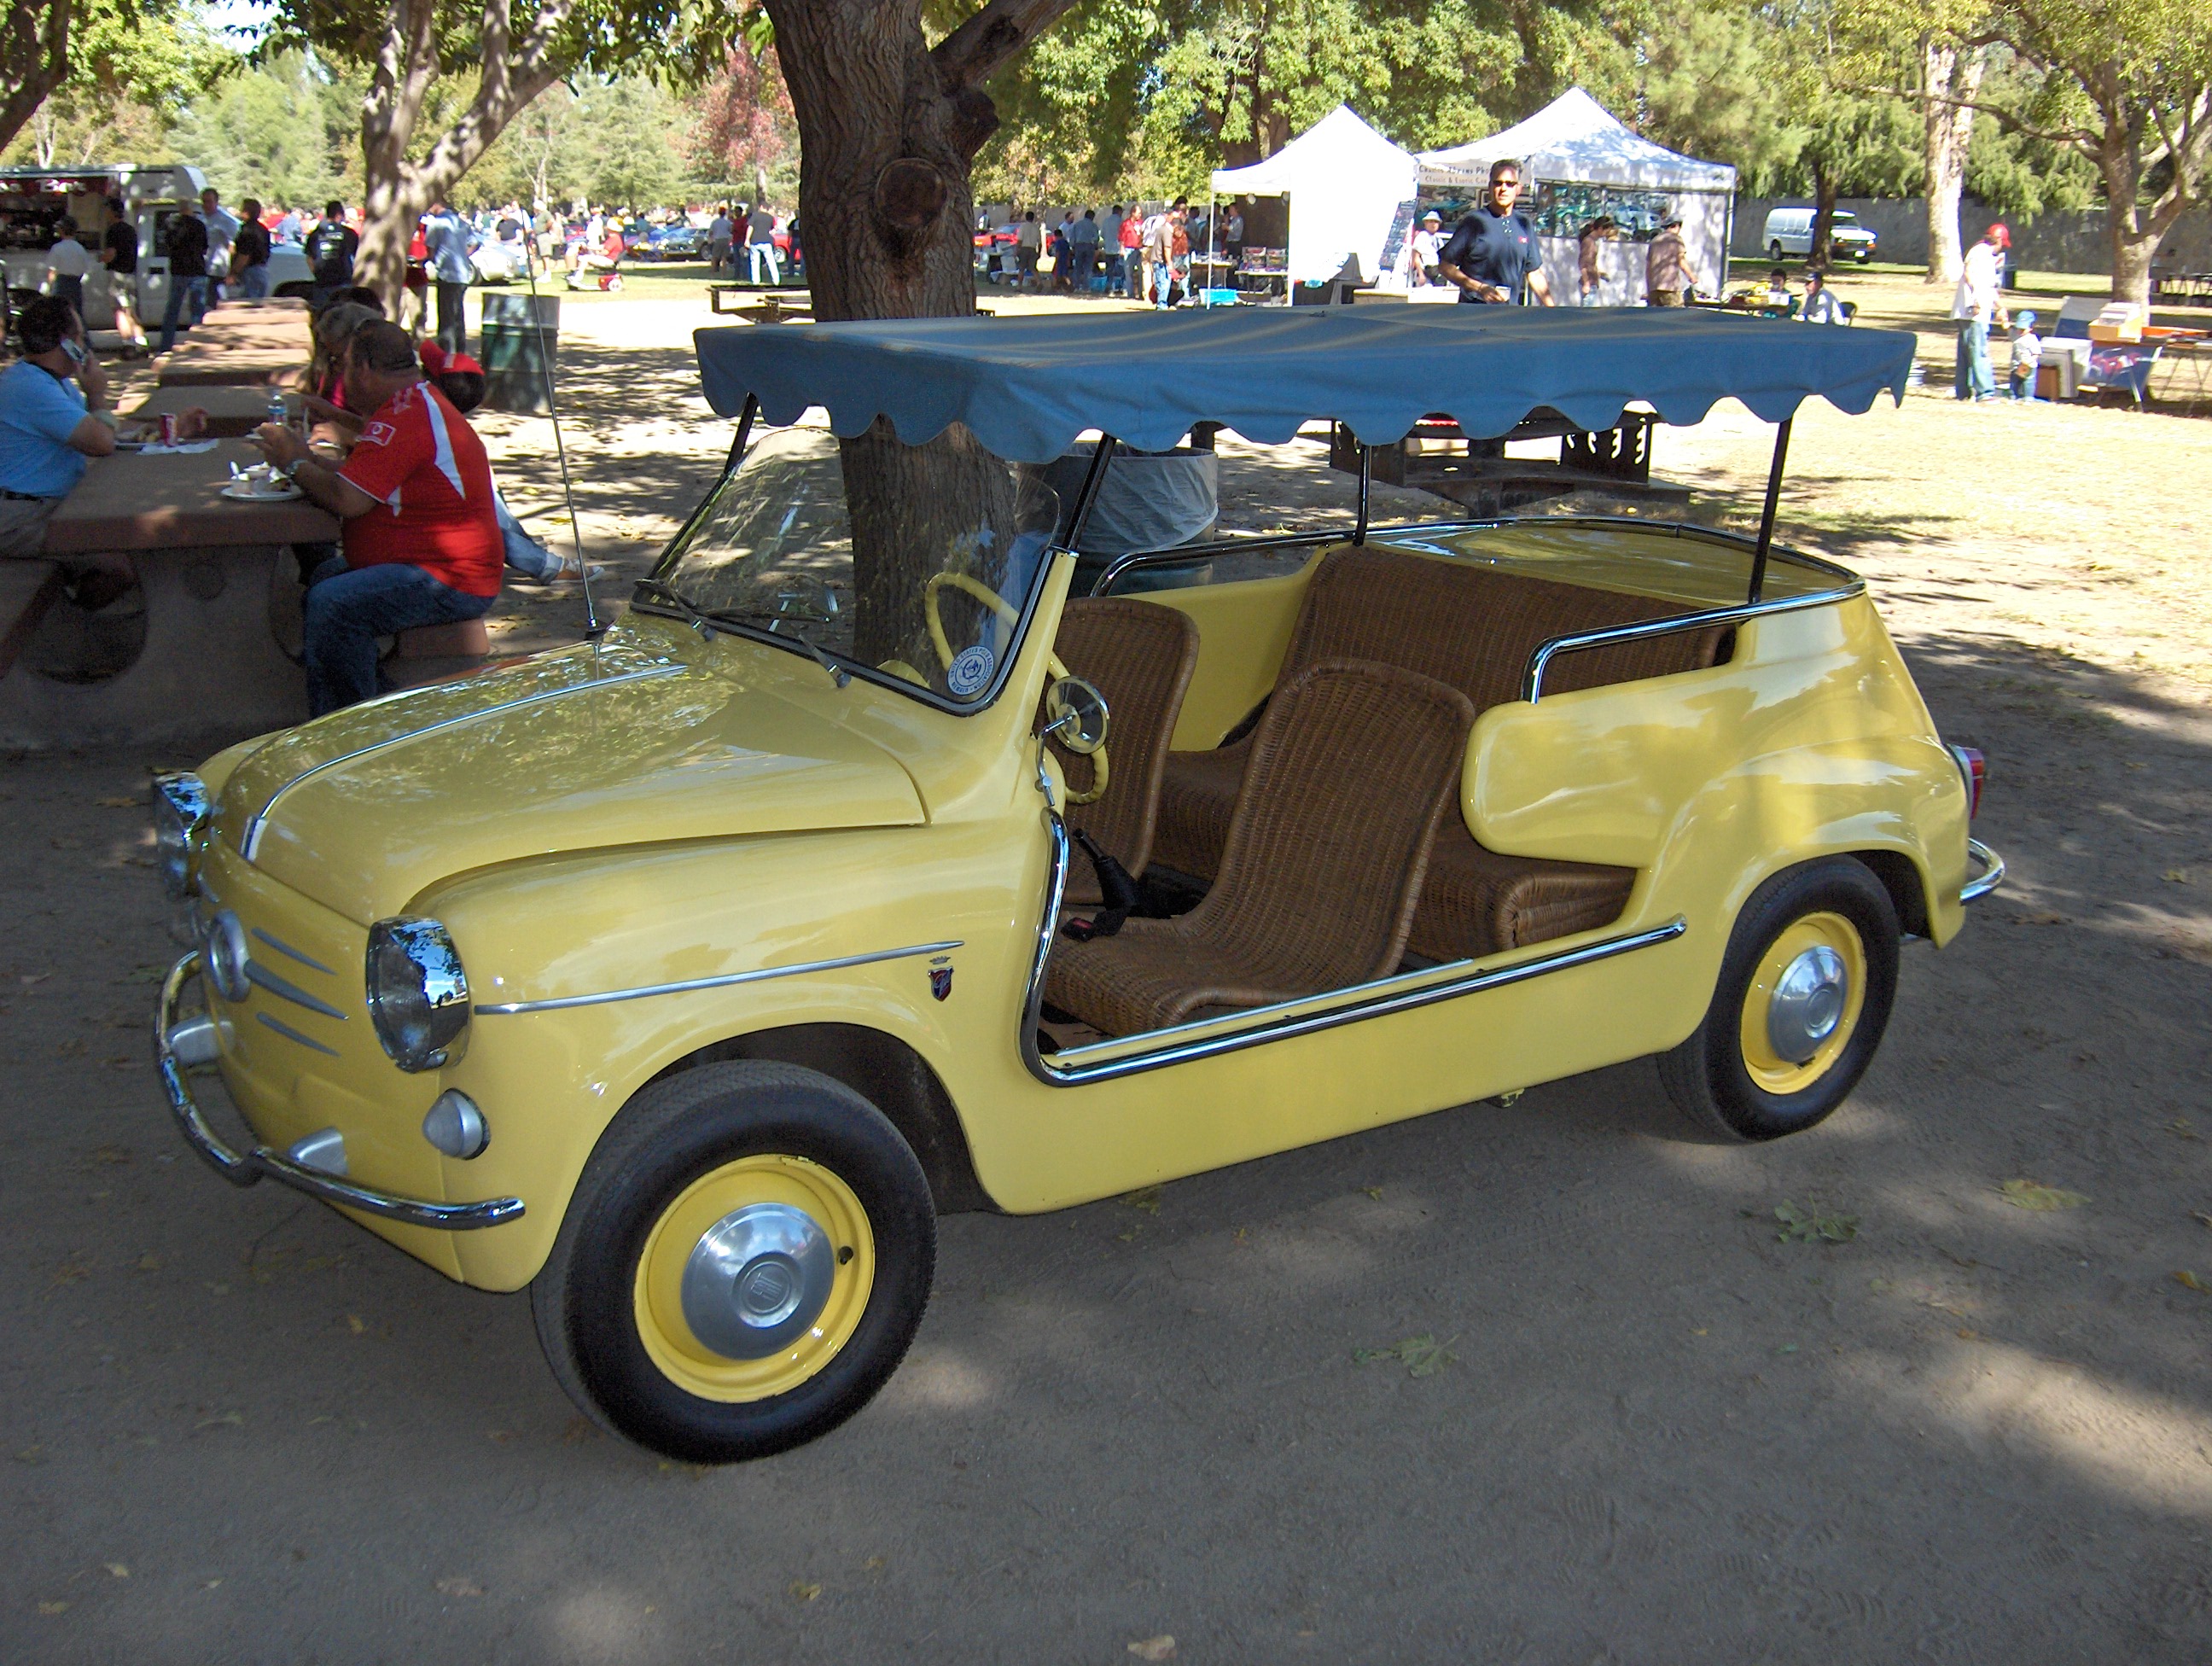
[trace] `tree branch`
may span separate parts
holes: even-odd
[[[42,19],[39,0],[12,0],[6,16],[4,45],[0,46],[0,70],[6,76],[6,94],[0,98],[0,147],[4,147],[32,117],[48,95],[68,77],[72,0],[50,0]]]
[[[2089,129],[2045,129],[2033,126],[2001,106],[1977,99],[1962,99],[1946,94],[1912,88],[1868,84],[1838,84],[1838,91],[1861,95],[1893,97],[1909,103],[1928,103],[1988,113],[2009,131],[2021,136],[2057,145],[2087,149],[2099,143],[2102,135]]]
[[[1073,6],[1074,0],[990,0],[932,49],[931,58],[948,96],[980,85]]]

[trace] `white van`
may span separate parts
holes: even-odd
[[[1773,208],[1766,217],[1762,237],[1771,258],[1778,261],[1787,256],[1805,257],[1810,253],[1814,210],[1810,207]],[[1838,210],[1831,215],[1831,249],[1836,260],[1850,259],[1864,264],[1874,258],[1877,244],[1876,234],[1860,225],[1853,213]]]

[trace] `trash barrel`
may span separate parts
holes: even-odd
[[[487,387],[483,404],[489,410],[545,416],[551,412],[550,386],[557,367],[559,300],[557,296],[483,291],[478,359],[484,369]]]

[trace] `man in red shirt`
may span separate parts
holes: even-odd
[[[411,337],[397,325],[378,319],[360,327],[348,343],[343,379],[349,407],[371,413],[343,465],[327,464],[310,454],[305,442],[282,425],[264,425],[255,436],[264,454],[313,501],[343,520],[342,552],[313,575],[304,606],[305,655],[311,711],[316,716],[376,694],[377,638],[413,627],[470,621],[489,611],[501,587],[503,552],[486,451],[467,422],[422,374]]]

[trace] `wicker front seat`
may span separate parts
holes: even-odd
[[[1167,752],[1199,652],[1198,629],[1188,615],[1164,605],[1132,599],[1073,599],[1066,605],[1054,647],[1072,674],[1093,683],[1106,697],[1109,710],[1108,790],[1095,803],[1069,806],[1066,818],[1070,829],[1086,831],[1133,875],[1141,874],[1151,856]],[[1088,860],[1079,857],[1069,875],[1066,897],[1071,903],[1094,904],[1102,901],[1095,872]],[[1087,790],[1093,781],[1091,761],[1053,745],[1072,791]]]
[[[1314,994],[1386,975],[1401,963],[1437,822],[1460,774],[1475,711],[1465,696],[1439,682],[1394,666],[1342,659],[1320,661],[1277,689],[1255,737],[1215,884],[1198,907],[1175,920],[1133,920],[1115,937],[1056,943],[1047,975],[1046,1000],[1109,1036],[1166,1027],[1206,1009],[1246,1007]]]

